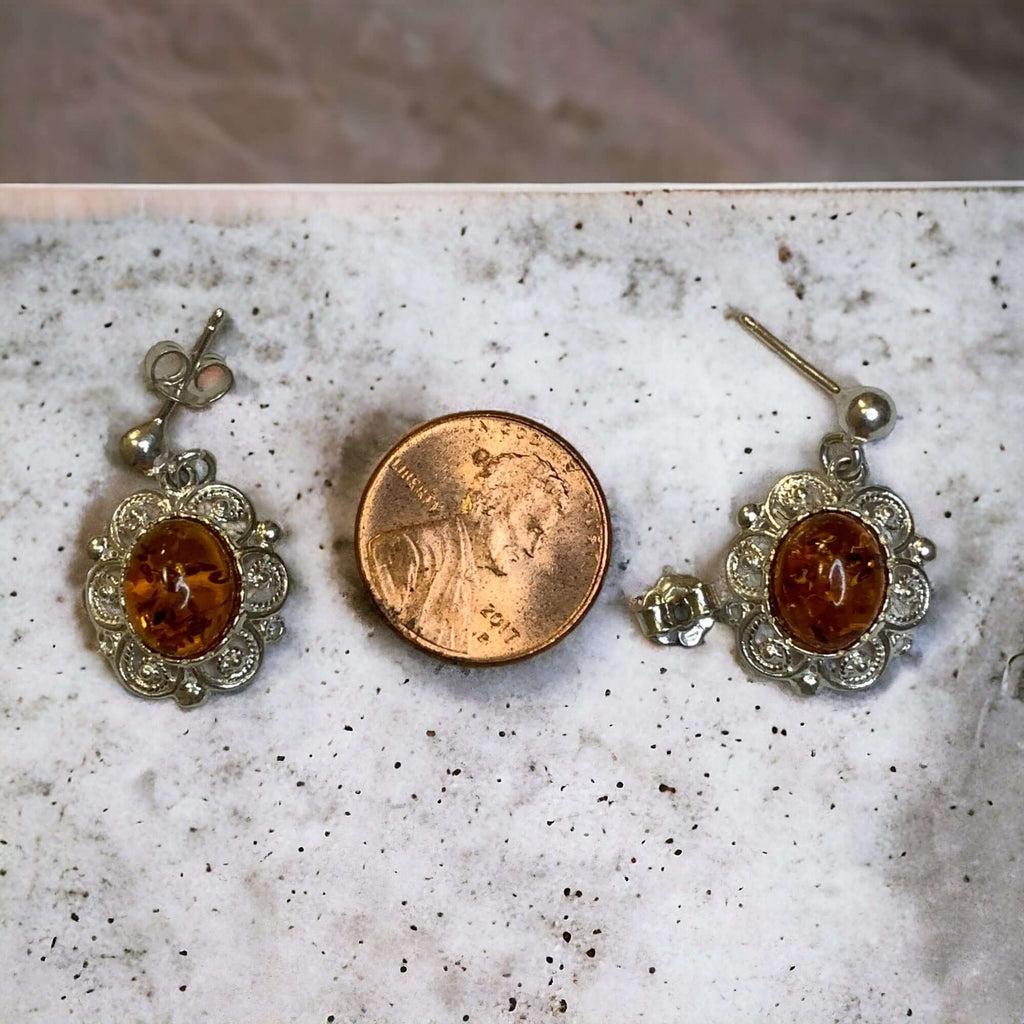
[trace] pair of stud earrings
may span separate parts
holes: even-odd
[[[915,534],[909,508],[891,489],[868,485],[864,445],[887,436],[896,421],[895,405],[883,391],[864,387],[842,388],[747,315],[737,316],[739,323],[836,399],[840,429],[823,437],[820,449],[821,470],[792,473],[778,480],[762,503],[746,505],[739,512],[740,533],[727,552],[721,581],[710,583],[669,570],[633,605],[642,633],[657,643],[696,647],[717,620],[734,627],[741,661],[756,674],[788,683],[805,695],[821,688],[862,691],[876,683],[892,657],[910,648],[910,632],[926,613],[931,591],[922,566],[936,554],[932,542]],[[104,534],[90,541],[89,552],[97,561],[88,574],[84,600],[102,652],[127,690],[147,698],[173,697],[182,708],[199,704],[210,691],[238,691],[251,682],[263,660],[265,648],[283,635],[282,607],[288,592],[288,572],[273,547],[282,534],[278,524],[257,518],[250,500],[238,489],[216,480],[216,460],[204,449],[170,452],[164,440],[168,422],[179,405],[200,409],[226,394],[234,380],[228,365],[208,349],[226,316],[216,309],[190,354],[170,340],[157,343],[145,357],[145,377],[164,401],[154,418],[124,434],[119,448],[125,464],[149,477],[155,486],[131,494],[118,505]]]

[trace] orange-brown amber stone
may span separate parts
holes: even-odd
[[[811,515],[794,525],[783,537],[773,559],[769,576],[769,597],[771,610],[785,632],[803,649],[817,654],[832,654],[851,648],[870,630],[883,606],[887,587],[886,555],[876,534],[858,518],[847,513],[823,511]]]
[[[146,646],[166,658],[187,659],[199,657],[214,649],[232,626],[239,611],[241,588],[234,555],[219,535],[203,523],[191,518],[174,518],[158,522],[138,539],[128,559],[124,577],[125,608],[130,622],[139,638]]]

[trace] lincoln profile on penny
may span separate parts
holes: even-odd
[[[494,456],[480,448],[472,456],[475,472],[457,513],[378,533],[370,540],[368,555],[384,603],[397,620],[430,642],[453,652],[467,651],[478,606],[477,593],[488,574],[506,576],[515,573],[517,563],[533,558],[543,539],[569,509],[568,486],[552,465],[536,455],[507,452]]]

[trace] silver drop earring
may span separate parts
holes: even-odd
[[[84,592],[86,611],[96,631],[99,647],[120,681],[131,693],[148,698],[173,697],[182,708],[198,705],[210,691],[235,692],[248,685],[262,663],[265,647],[281,638],[285,626],[278,613],[288,593],[288,571],[272,549],[282,532],[274,522],[257,520],[250,500],[238,489],[216,481],[215,458],[203,448],[171,453],[164,445],[167,423],[179,405],[197,410],[214,402],[230,389],[234,377],[223,359],[207,351],[225,318],[223,309],[214,310],[190,355],[173,341],[158,342],[147,354],[144,366],[149,384],[164,400],[156,416],[122,436],[120,455],[128,466],[152,479],[157,488],[137,491],[120,502],[105,533],[89,542],[89,553],[98,562],[89,572]]]
[[[738,513],[739,534],[729,546],[719,587],[668,569],[652,588],[634,601],[634,613],[645,636],[662,645],[698,646],[717,620],[735,629],[740,658],[747,668],[760,676],[789,683],[797,692],[810,695],[823,687],[841,691],[864,691],[877,683],[892,657],[911,648],[911,630],[923,620],[930,601],[930,586],[922,565],[936,556],[934,543],[916,533],[907,504],[891,489],[869,485],[864,445],[887,437],[895,425],[896,409],[891,397],[877,389],[858,386],[843,388],[748,315],[735,314],[741,326],[791,364],[836,401],[840,429],[823,437],[820,447],[821,470],[792,473],[778,480],[763,502],[744,505]]]

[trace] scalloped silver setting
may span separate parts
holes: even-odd
[[[725,559],[725,580],[730,596],[722,619],[735,625],[740,658],[753,673],[788,683],[801,693],[812,693],[823,687],[843,691],[861,691],[876,685],[893,656],[910,649],[910,631],[923,620],[930,602],[930,585],[922,567],[922,551],[908,506],[895,492],[880,486],[845,485],[834,477],[806,471],[781,477],[762,504],[748,507],[747,525],[733,541]],[[887,585],[884,604],[873,625],[855,645],[836,654],[824,655],[804,650],[782,630],[768,603],[768,577],[777,546],[790,529],[809,515],[824,511],[840,511],[859,518],[877,535],[886,556]]]
[[[272,548],[278,529],[257,521],[250,501],[239,489],[213,480],[212,475],[201,483],[175,487],[164,476],[162,490],[142,490],[125,497],[113,514],[105,534],[91,542],[90,551],[98,560],[88,574],[84,594],[86,612],[97,633],[98,645],[125,689],[138,696],[153,699],[173,697],[183,709],[200,704],[211,691],[236,692],[249,685],[262,663],[266,646],[278,641],[284,633],[284,621],[278,613],[287,598],[289,582],[286,566]],[[147,647],[133,630],[125,612],[123,586],[125,569],[135,543],[141,535],[162,520],[181,517],[196,519],[215,531],[234,556],[242,590],[239,613],[218,647],[196,659],[167,659]]]

